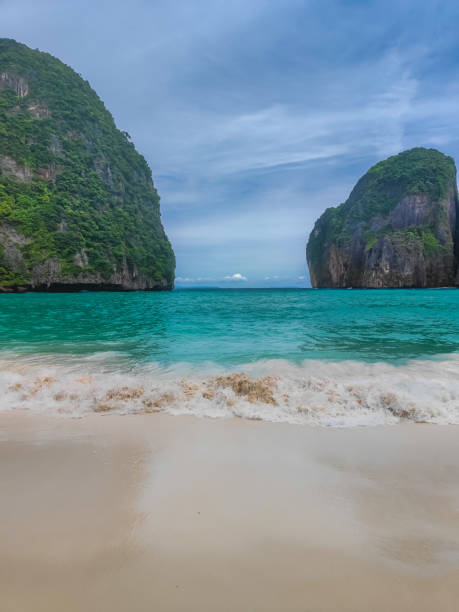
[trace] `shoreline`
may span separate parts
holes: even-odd
[[[132,367],[129,362],[124,363],[116,353],[100,352],[87,357],[63,354],[2,354],[0,361],[0,385],[4,390],[1,411],[27,410],[48,415],[79,416],[97,413],[143,415],[160,412],[172,415],[189,415],[214,418],[238,418],[269,422],[342,428],[407,423],[459,425],[459,354],[448,354],[427,360],[413,360],[400,364],[379,362],[307,360],[299,364],[279,359],[266,360],[226,367],[217,363],[207,362],[201,366],[179,362],[166,367],[158,363],[146,363]]]
[[[47,612],[93,610],[102,612],[191,610],[196,612],[220,610],[358,612],[454,611],[459,595],[459,452],[456,428],[399,426],[345,429],[319,428],[236,419],[215,420],[154,414],[66,419],[26,413],[1,413],[0,418],[0,478],[2,498],[0,509],[0,589],[5,612],[30,609]]]

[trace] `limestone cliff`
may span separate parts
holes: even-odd
[[[454,286],[456,282],[456,249],[458,197],[454,160],[433,149],[416,148],[401,153],[375,165],[359,180],[346,202],[335,208],[330,208],[318,219],[310,236],[307,247],[307,260],[313,287],[324,288],[404,288]]]
[[[127,133],[117,130],[112,117],[89,84],[70,68],[55,58],[7,39],[0,39],[0,291],[103,289],[107,290],[172,289],[174,280],[175,258],[161,222],[159,198],[152,181],[151,172],[143,157],[136,151]]]

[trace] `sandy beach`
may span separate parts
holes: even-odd
[[[57,418],[21,413],[0,414],[0,587],[2,612],[145,611],[317,611],[364,612],[458,610],[459,597],[459,452],[457,427],[416,425],[351,429],[327,429],[239,420],[209,420],[158,414],[139,416],[92,416],[79,419]]]

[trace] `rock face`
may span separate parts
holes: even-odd
[[[151,172],[143,157],[136,151],[128,135],[117,129],[112,117],[91,87],[69,67],[50,55],[33,50],[12,40],[0,39],[0,291],[46,290],[51,291],[91,289],[118,290],[153,290],[173,288],[175,264],[174,254],[161,223],[159,198],[152,181]]]
[[[374,165],[357,183],[346,202],[335,208],[328,208],[317,221],[307,244],[307,258],[312,286],[319,288],[412,288],[454,286],[457,282],[457,255],[459,251],[458,200],[455,165],[453,159],[433,149],[414,148]]]

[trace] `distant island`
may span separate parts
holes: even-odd
[[[414,288],[454,286],[458,284],[457,263],[459,250],[458,213],[458,199],[455,164],[453,159],[434,149],[415,148],[391,157],[373,166],[357,183],[346,202],[335,208],[328,208],[317,221],[307,243],[307,259],[313,288]]]
[[[148,290],[173,289],[176,258],[161,223],[159,197],[154,187],[150,170],[145,160],[135,149],[128,134],[117,129],[111,115],[97,95],[79,75],[56,58],[8,39],[0,39],[0,291]]]

